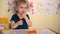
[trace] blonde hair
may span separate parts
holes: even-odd
[[[27,9],[29,9],[29,2],[26,0],[15,0],[14,2],[14,6],[13,9],[16,13],[17,10],[16,9],[18,5],[23,4],[27,4]]]

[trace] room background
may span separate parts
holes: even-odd
[[[60,7],[59,9],[60,5],[60,0],[32,0],[34,1],[30,0],[29,0],[30,4],[30,12],[28,12],[29,15],[32,22],[32,27],[28,28],[31,29],[40,29],[49,28],[59,33],[60,33]],[[9,19],[10,21],[10,19],[13,14],[12,10],[10,8],[10,11],[8,11],[8,0],[0,0],[0,18],[3,18],[4,17]],[[9,23],[10,23],[10,22],[9,21]]]

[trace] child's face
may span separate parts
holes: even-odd
[[[17,12],[21,14],[26,13],[27,9],[27,4],[20,4],[17,9],[19,11]]]

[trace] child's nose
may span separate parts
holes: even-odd
[[[23,13],[24,12],[27,10],[23,9]]]

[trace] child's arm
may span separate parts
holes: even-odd
[[[27,19],[29,18],[25,15],[27,14],[23,14],[23,16],[25,19],[28,25],[28,26],[32,26],[32,24],[30,20],[31,19]]]
[[[21,19],[20,22],[19,20],[16,24],[14,21],[11,21],[11,28],[13,29],[17,27],[18,26],[23,24]]]
[[[29,27],[33,26],[32,25],[31,21],[26,17],[25,19]]]
[[[11,27],[12,29],[17,27],[18,25],[18,23],[16,23],[13,21],[11,21]]]

